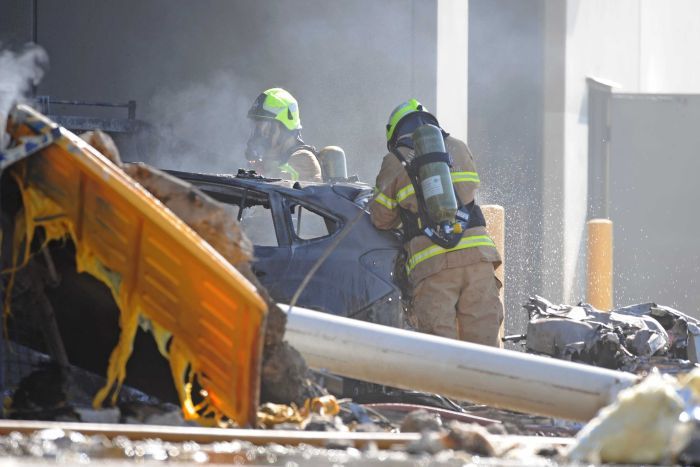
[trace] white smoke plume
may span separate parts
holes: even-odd
[[[36,86],[41,81],[48,64],[48,56],[44,49],[34,44],[29,44],[17,52],[0,49],[0,150],[6,146],[6,137],[5,132],[7,116],[13,105],[24,102],[32,86]]]
[[[151,123],[161,139],[170,139],[170,144],[159,144],[153,152],[147,155],[149,163],[164,168],[195,171],[224,172],[234,172],[246,164],[243,154],[249,130],[246,114],[255,96],[248,92],[240,91],[242,80],[231,70],[222,70],[203,80],[184,87],[175,89],[167,87],[158,91],[148,103],[144,118]]]

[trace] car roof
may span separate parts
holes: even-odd
[[[213,174],[167,170],[165,171],[179,178],[192,182],[215,183],[234,187],[249,188],[265,192],[274,191],[294,197],[304,195],[311,198],[322,197],[332,192],[352,202],[359,196],[372,191],[372,187],[365,183],[357,182],[335,181],[331,183],[323,183],[265,178],[246,171],[238,174]]]

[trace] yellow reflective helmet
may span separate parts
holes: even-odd
[[[430,123],[439,127],[437,120],[422,104],[415,99],[410,99],[397,106],[391,113],[386,128],[386,132],[387,142],[390,147],[396,143],[396,139],[400,136],[396,132],[397,127],[409,116],[413,114],[413,116],[422,116],[426,123]]]
[[[290,131],[302,129],[300,121],[299,108],[296,99],[287,91],[281,88],[272,88],[265,91],[258,96],[247,114],[248,118],[257,119],[270,119],[279,121]]]

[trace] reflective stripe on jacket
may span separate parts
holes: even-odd
[[[416,284],[421,280],[446,268],[464,266],[482,261],[500,263],[500,258],[493,242],[488,236],[484,227],[476,227],[466,230],[457,247],[447,250],[434,244],[424,235],[415,237],[404,245],[408,254],[407,271],[412,282]],[[401,222],[400,209],[406,209],[417,214],[417,203],[413,186],[405,169],[395,155],[389,153],[384,157],[380,171],[376,181],[376,189],[374,201],[370,206],[370,213],[373,224],[380,229],[391,229],[398,228]],[[464,205],[472,201],[480,182],[472,156],[464,142],[448,136],[445,141],[447,149],[453,160],[451,177],[460,203]],[[409,154],[408,149],[400,148],[404,155]]]
[[[390,198],[382,193],[376,187],[377,195],[376,201],[389,209],[396,209],[399,205],[400,202],[405,200],[410,196],[415,194],[415,190],[412,184],[410,184],[399,189],[396,195],[396,199]],[[457,183],[471,182],[479,184],[480,180],[478,174],[475,172],[467,172],[452,172],[451,175],[452,182],[455,187],[458,187]]]
[[[495,244],[488,235],[473,235],[471,236],[463,236],[457,245],[453,248],[447,249],[434,244],[424,249],[417,252],[408,258],[406,266],[406,272],[410,274],[413,269],[419,264],[432,258],[438,255],[456,251],[480,246],[496,248]]]

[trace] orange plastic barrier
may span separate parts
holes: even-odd
[[[70,237],[75,244],[78,270],[90,273],[108,285],[120,310],[121,339],[110,357],[107,384],[94,398],[97,407],[112,393],[112,401],[126,374],[126,366],[141,316],[152,321],[157,331],[169,333],[173,336],[169,349],[169,362],[186,417],[211,425],[224,416],[243,426],[254,426],[258,402],[259,378],[266,307],[253,286],[233,267],[193,231],[119,168],[74,134],[61,127],[61,137],[53,144],[11,167],[23,195],[25,228],[30,244],[37,227],[44,227],[48,240]],[[14,139],[48,132],[56,125],[29,107],[19,105],[8,128]],[[194,380],[204,389],[202,402],[195,406],[190,393]]]

